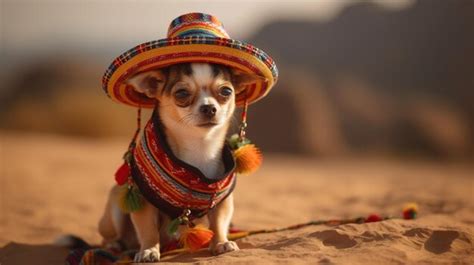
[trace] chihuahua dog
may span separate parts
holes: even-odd
[[[140,73],[130,78],[128,82],[136,91],[157,100],[156,110],[162,123],[167,142],[175,156],[185,162],[197,168],[209,178],[215,178],[225,171],[221,153],[225,144],[225,140],[235,109],[235,96],[240,93],[250,84],[262,79],[260,76],[234,70],[222,65],[205,63],[186,63],[169,66],[167,68]],[[160,260],[160,245],[169,240],[166,236],[166,228],[170,222],[170,218],[147,201],[143,208],[130,214],[124,214],[120,209],[117,202],[118,187],[115,186],[110,193],[104,214],[99,223],[99,231],[103,238],[104,244],[113,244],[121,241],[127,247],[139,247],[139,251],[135,256],[135,262],[154,262]],[[234,209],[233,202],[233,195],[231,194],[207,213],[209,228],[215,233],[209,247],[214,255],[239,250],[237,243],[227,240],[227,235]]]

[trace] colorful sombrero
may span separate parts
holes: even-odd
[[[191,13],[180,16],[172,21],[168,30],[168,38],[143,43],[127,51],[115,59],[106,71],[103,77],[103,88],[110,98],[118,102],[137,107],[148,108],[154,108],[155,100],[149,98],[142,94],[137,92],[124,81],[138,73],[179,63],[190,62],[205,62],[222,64],[248,73],[254,73],[267,79],[250,85],[241,93],[236,96],[236,104],[241,107],[247,99],[248,105],[264,97],[277,81],[278,73],[277,67],[271,57],[261,50],[247,43],[231,39],[223,27],[222,23],[215,17],[207,14],[199,13]]]

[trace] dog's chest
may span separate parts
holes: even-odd
[[[223,167],[222,160],[217,156],[210,156],[204,153],[200,152],[194,152],[192,153],[182,154],[181,160],[182,160],[198,169],[207,177],[211,179],[216,178],[222,174],[224,170],[224,165]],[[198,150],[200,149],[196,149],[196,151]]]

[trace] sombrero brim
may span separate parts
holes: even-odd
[[[251,85],[245,90],[236,96],[236,106],[242,106],[246,100],[250,104],[255,102],[267,95],[278,79],[278,70],[273,60],[263,51],[247,43],[231,39],[214,37],[190,36],[191,37],[163,39],[144,43],[129,50],[116,58],[105,72],[102,85],[104,90],[110,98],[118,102],[137,107],[148,108],[154,108],[155,100],[135,91],[131,86],[126,84],[126,80],[135,74],[152,69],[156,69],[179,63],[192,62],[205,62],[222,64],[249,73],[254,73],[267,79]]]

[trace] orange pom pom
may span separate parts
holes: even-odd
[[[259,149],[252,144],[248,144],[238,148],[234,151],[234,155],[236,162],[236,172],[242,174],[250,174],[256,171],[260,167],[262,163],[263,157]]]
[[[192,228],[189,228],[184,231],[183,232],[181,236],[180,241],[184,248],[188,249],[192,252],[194,252],[200,250],[200,249],[208,246],[214,234],[212,231],[200,225],[199,225]]]

